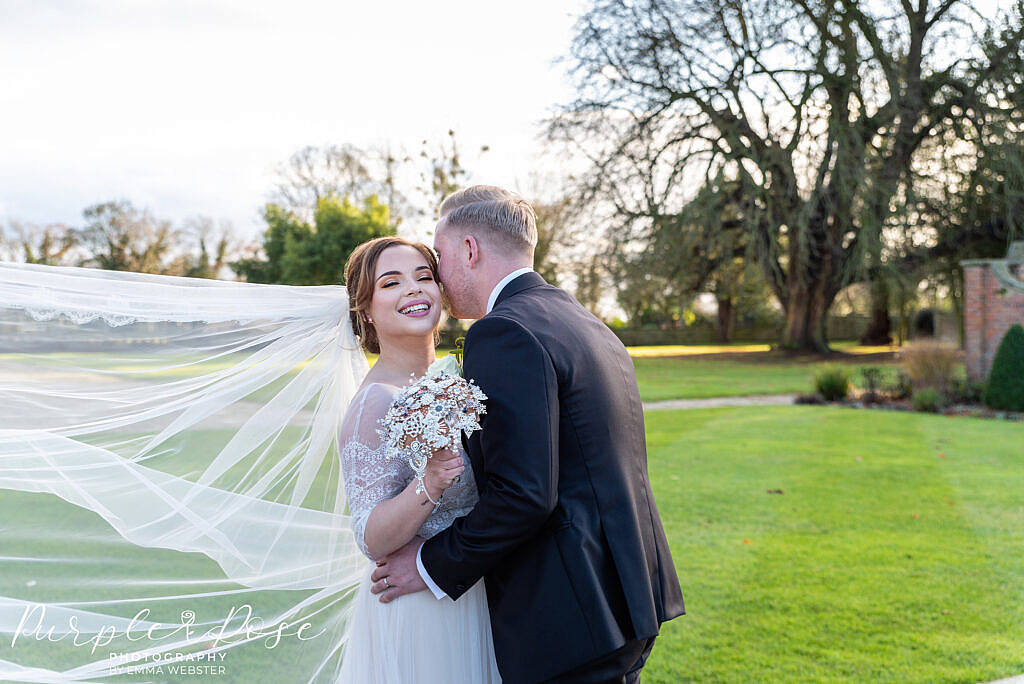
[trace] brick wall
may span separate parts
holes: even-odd
[[[969,378],[980,381],[986,380],[999,344],[1008,329],[1015,323],[1024,324],[1024,282],[1013,275],[1012,260],[973,260],[961,262],[964,272],[964,298],[966,371]],[[1013,256],[1020,249],[1016,245],[1010,250]]]

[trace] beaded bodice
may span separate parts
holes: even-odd
[[[378,422],[386,413],[397,391],[389,386],[374,383],[361,390],[353,399],[343,422],[339,438],[345,492],[349,507],[352,527],[357,543],[364,554],[370,557],[364,539],[366,523],[373,508],[381,502],[397,495],[414,479],[414,473],[406,458],[400,453],[390,453],[377,434]],[[451,525],[455,519],[468,513],[477,502],[476,484],[467,456],[460,446],[460,452],[467,466],[460,479],[445,490],[440,506],[429,516],[420,529],[419,536],[429,538]]]

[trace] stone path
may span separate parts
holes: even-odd
[[[743,396],[704,398],[706,399],[683,399],[647,402],[643,404],[644,410],[665,410],[731,407],[785,405],[792,405],[798,395],[794,394]]]

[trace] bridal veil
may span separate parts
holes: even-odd
[[[367,566],[351,535],[338,458],[337,429],[346,408],[368,367],[349,324],[347,291],[341,286],[303,287],[251,284],[85,269],[0,263],[0,681],[163,681],[210,676],[221,681],[335,681],[353,594]]]

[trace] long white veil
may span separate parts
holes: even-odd
[[[0,681],[172,681],[210,677],[222,681],[335,681],[353,592],[367,565],[350,532],[338,455],[337,430],[345,410],[368,367],[351,329],[346,288],[263,285],[73,268],[0,263]]]

